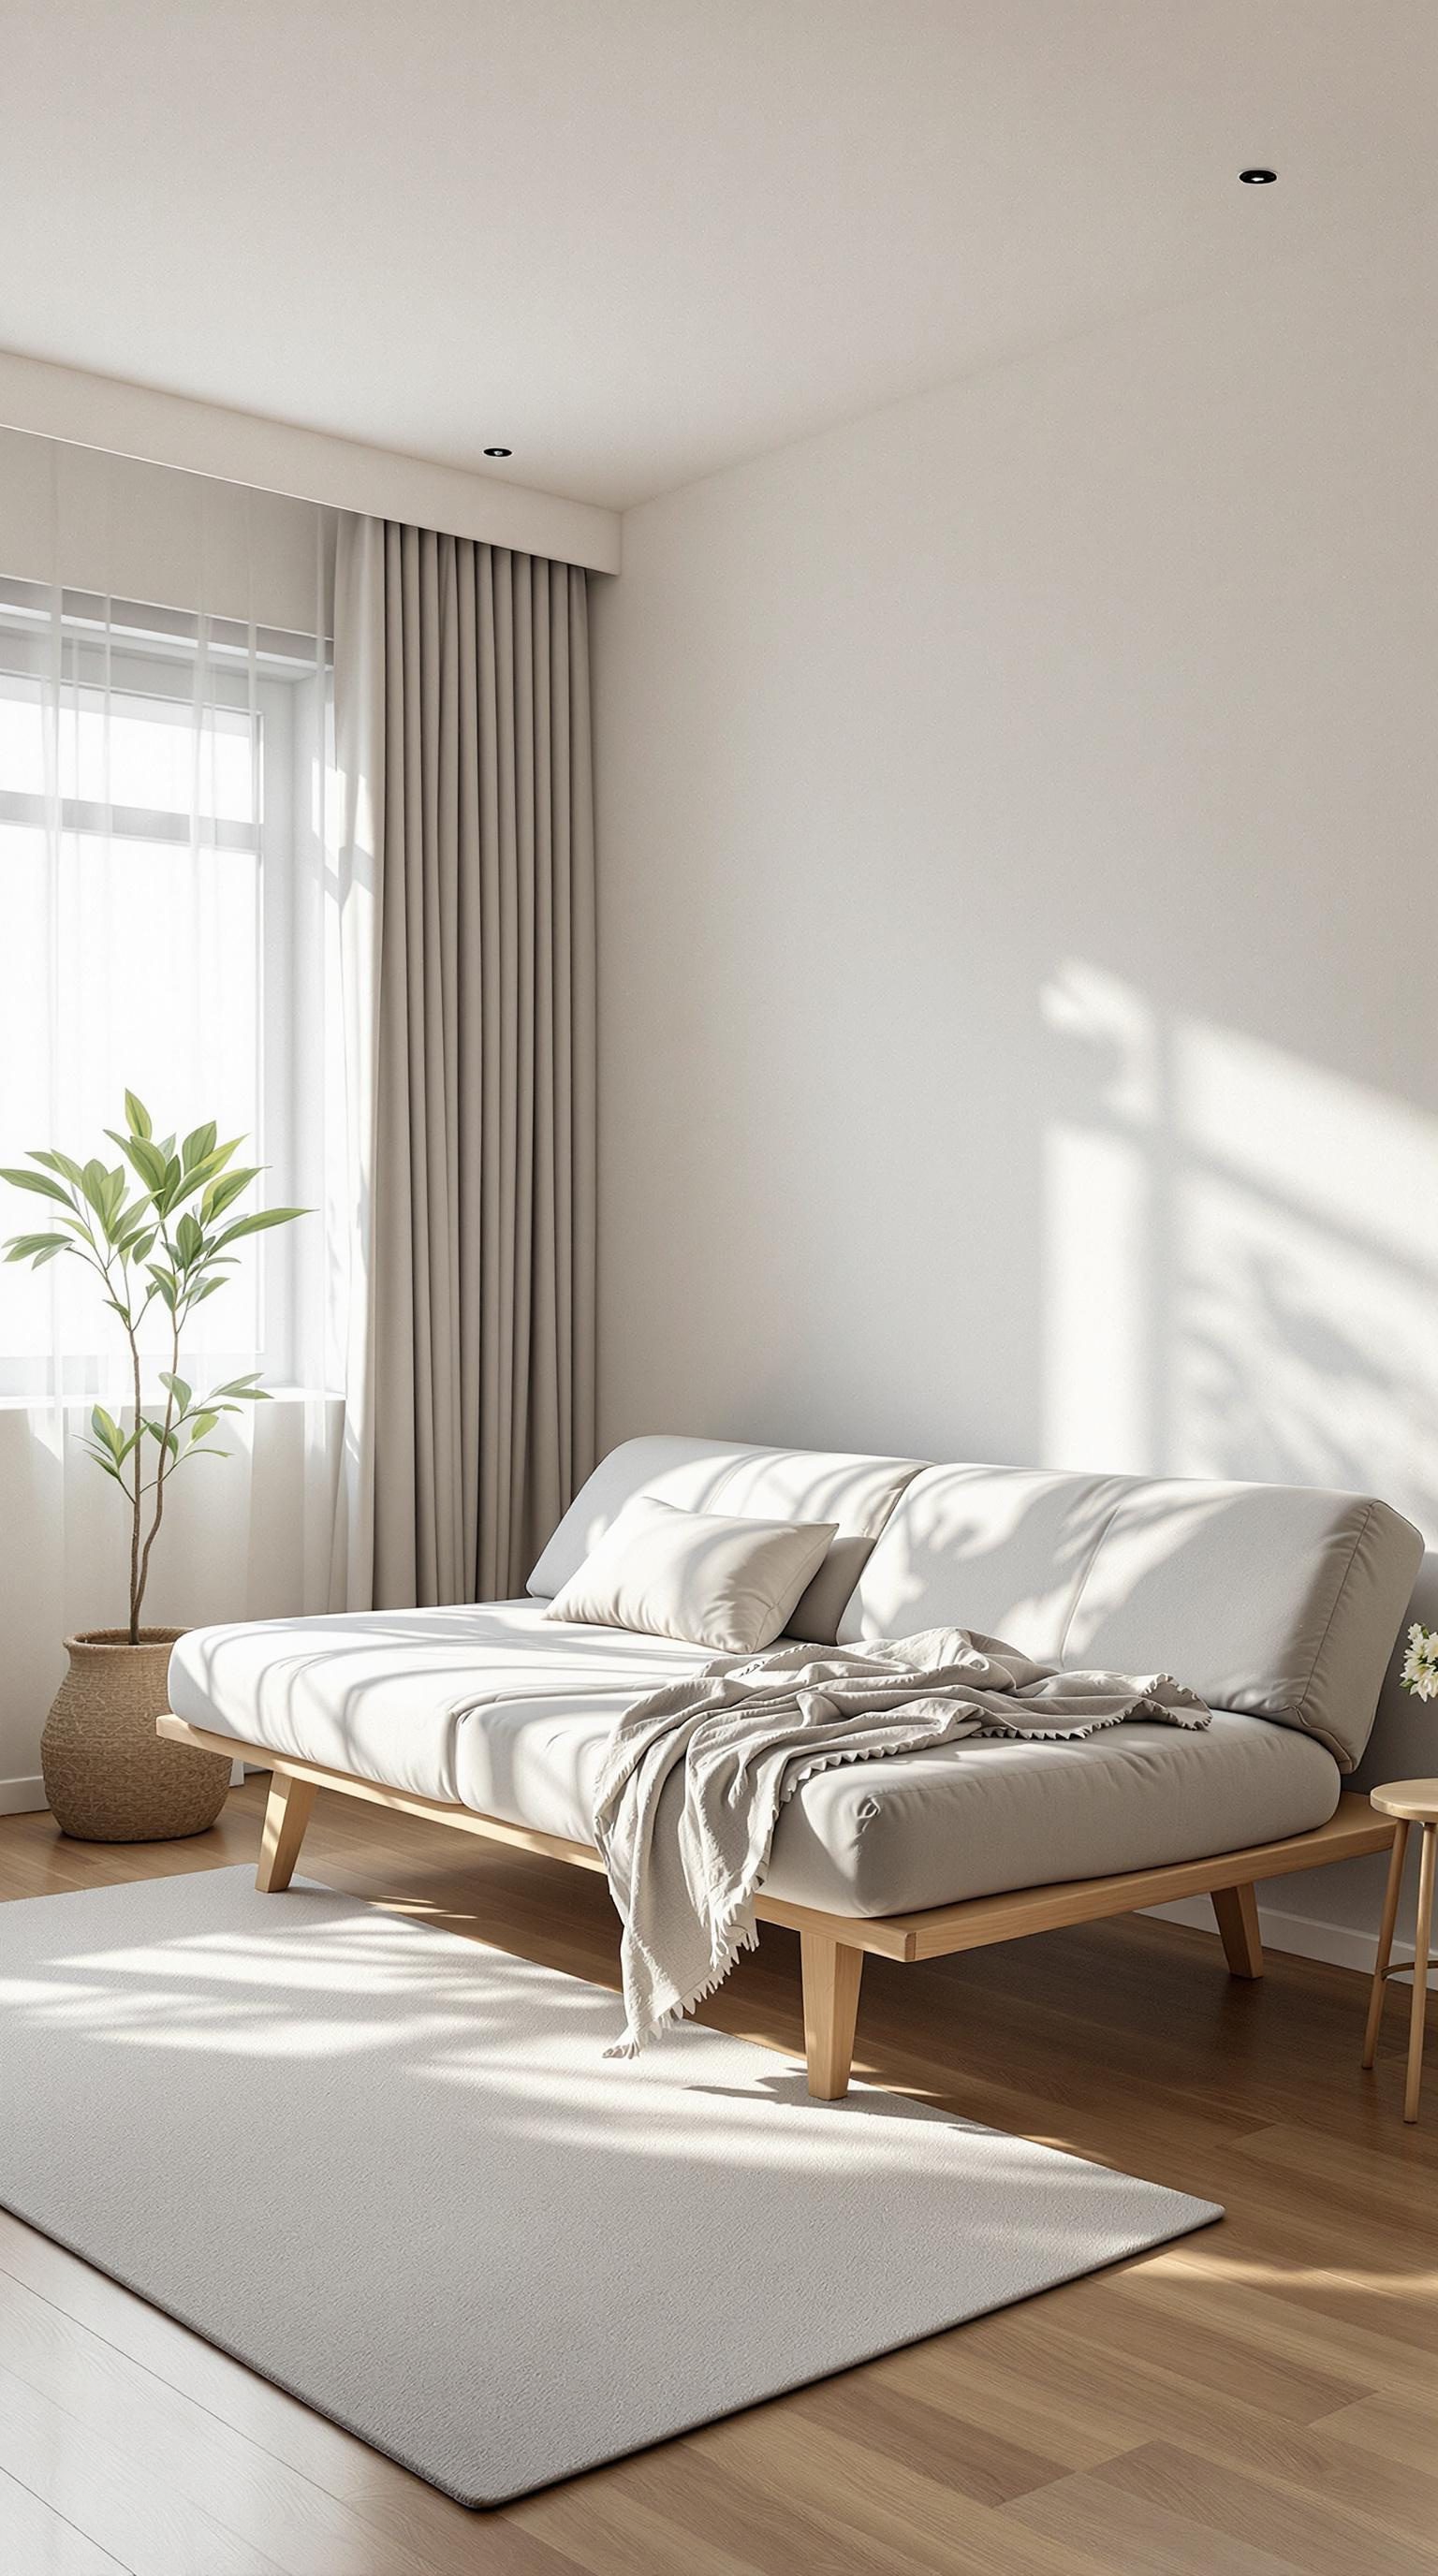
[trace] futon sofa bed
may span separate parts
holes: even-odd
[[[1039,1662],[1133,1674],[1169,1671],[1209,1703],[1213,1723],[1199,1732],[1131,1720],[1076,1742],[975,1741],[827,1770],[805,1781],[782,1811],[758,1913],[801,1933],[809,2089],[831,2099],[847,2088],[864,1954],[911,1961],[1208,1891],[1233,1974],[1262,1972],[1254,1882],[1388,1846],[1394,1827],[1342,1784],[1360,1758],[1423,1550],[1418,1532],[1385,1502],[1349,1493],[790,1451],[667,1435],[628,1440],[597,1466],[543,1551],[523,1599],[476,1606],[305,1617],[191,1630],[174,1649],[164,1736],[272,1770],[258,1884],[275,1892],[289,1884],[316,1789],[321,1785],[596,1868],[590,1821],[597,1770],[617,1715],[646,1692],[700,1670],[713,1650],[657,1636],[546,1620],[544,1611],[632,1497],[649,1494],[684,1510],[836,1525],[827,1556],[788,1620],[791,1636],[833,1645],[954,1624],[1003,1639]]]

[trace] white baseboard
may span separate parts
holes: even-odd
[[[0,1814],[14,1814],[44,1810],[48,1804],[42,1777],[37,1775],[0,1780]]]
[[[1263,1942],[1273,1949],[1371,1974],[1375,1963],[1377,1933],[1330,1924],[1261,1904],[1259,1910]],[[1205,1930],[1217,1937],[1210,1898],[1197,1895],[1143,1910],[1156,1917]],[[1395,1943],[1395,1956],[1407,1959],[1412,1957],[1412,1944]]]

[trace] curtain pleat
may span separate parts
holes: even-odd
[[[363,1311],[350,1353],[348,1485],[339,1540],[350,1606],[429,1604],[513,1593],[593,1459],[594,948],[592,786],[586,580],[582,570],[408,527],[353,516],[340,523],[336,587],[336,731],[346,837],[341,882],[373,874],[372,940],[351,971],[371,981],[371,1096],[354,1101],[357,1149],[371,1214]]]

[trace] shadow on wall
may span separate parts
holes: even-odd
[[[1082,960],[1069,960],[1042,996],[1065,1114],[1045,1143],[1045,1454],[1054,1464],[1329,1486],[1380,1493],[1438,1542],[1438,1123],[1411,1104],[1197,1015],[1152,1002],[1132,985]],[[1435,1715],[1397,1690],[1395,1662],[1359,1782],[1438,1770]],[[1414,1597],[1414,1615],[1438,1622],[1438,1555],[1429,1554]]]

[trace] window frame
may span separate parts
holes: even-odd
[[[257,860],[255,914],[257,1123],[246,1157],[266,1167],[265,1198],[289,1203],[299,1154],[293,929],[302,792],[296,701],[304,684],[328,686],[328,641],[222,619],[126,602],[0,577],[0,697],[60,689],[64,702],[80,692],[239,715],[256,728],[251,750],[256,793],[250,822],[185,811],[46,795],[0,785],[0,825],[49,830],[58,800],[60,834],[81,843],[128,838],[249,853]],[[256,1238],[246,1251],[258,1264],[258,1340],[207,1356],[204,1364],[216,1377],[254,1367],[272,1384],[295,1384],[299,1374],[298,1269],[289,1227]],[[94,1343],[58,1355],[51,1348],[27,1354],[0,1347],[0,1403],[71,1402],[65,1378],[117,1387],[117,1357],[97,1294]],[[36,668],[35,640],[48,633],[59,642],[52,669]],[[16,1202],[14,1226],[0,1222],[0,1233],[24,1231],[25,1211]]]

